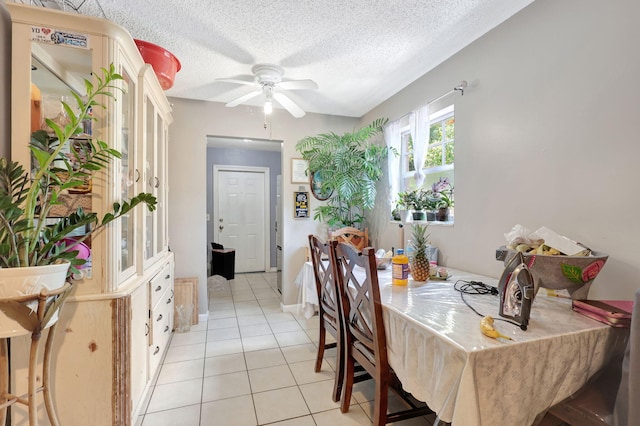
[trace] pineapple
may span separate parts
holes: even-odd
[[[429,236],[426,232],[428,226],[416,223],[413,227],[412,238],[412,246],[414,251],[413,255],[413,259],[410,266],[411,274],[415,281],[427,281],[429,277],[429,266],[430,266],[426,251]]]

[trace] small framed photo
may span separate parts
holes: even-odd
[[[292,158],[292,162],[291,183],[309,183],[309,178],[307,174],[308,164],[306,160],[299,158]]]

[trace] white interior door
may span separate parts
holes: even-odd
[[[266,172],[258,170],[254,171],[242,170],[243,171],[218,169],[215,174],[216,188],[214,213],[214,232],[217,241],[225,247],[235,249],[235,273],[265,271],[266,231],[265,221],[268,220],[268,211],[265,200],[265,192]]]

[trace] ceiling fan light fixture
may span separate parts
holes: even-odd
[[[268,115],[272,113],[273,112],[273,108],[272,103],[270,100],[267,100],[264,105],[264,113]]]

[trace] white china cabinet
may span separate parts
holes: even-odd
[[[84,78],[91,80],[91,73],[113,64],[123,77],[115,100],[106,97],[102,100],[108,108],[92,111],[98,121],[87,122],[76,142],[94,136],[122,152],[122,158],[91,181],[84,192],[64,195],[64,205],[57,207],[58,214],[65,214],[65,209],[81,206],[102,216],[112,204],[142,192],[152,192],[158,199],[157,211],[150,212],[143,205],[91,238],[91,264],[74,278],[74,289],[62,312],[57,332],[51,368],[55,403],[61,423],[65,425],[127,425],[134,424],[169,341],[173,326],[173,254],[168,251],[167,184],[167,159],[168,127],[171,122],[171,109],[150,65],[144,63],[134,42],[126,30],[105,20],[43,8],[7,3],[12,20],[12,124],[11,157],[25,165],[30,163],[28,144],[32,130],[45,128],[44,117],[63,123],[66,117],[60,105],[62,98],[71,102],[70,91],[84,95]],[[29,338],[16,338],[11,341],[11,385],[14,393],[23,394],[26,388],[26,356]],[[26,424],[26,409],[12,408],[12,424]],[[42,405],[40,422],[47,424]]]

